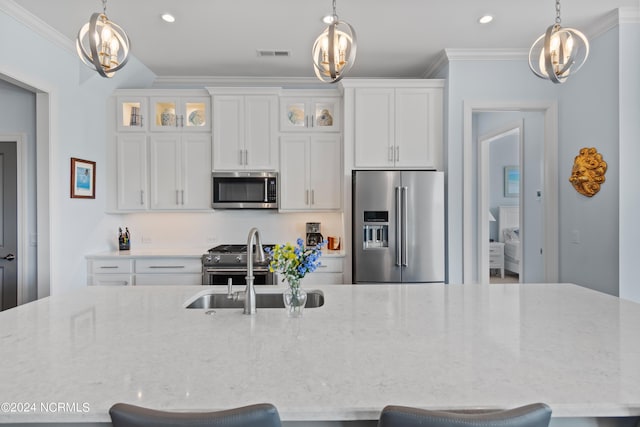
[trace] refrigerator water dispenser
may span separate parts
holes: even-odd
[[[379,248],[386,248],[389,246],[388,239],[389,228],[388,223],[389,215],[388,211],[365,211],[364,216],[363,235],[364,239],[363,246],[364,249]]]

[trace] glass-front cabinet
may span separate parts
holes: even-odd
[[[144,131],[148,128],[146,122],[148,118],[147,107],[147,97],[118,97],[117,100],[118,109],[117,125],[118,131]]]
[[[341,99],[339,96],[331,97],[289,96],[288,95],[281,97],[281,110],[280,131],[331,132],[340,132],[340,103]]]
[[[151,116],[150,131],[157,131],[172,132],[181,131],[211,131],[210,112],[210,97],[151,97],[150,101],[152,118]]]

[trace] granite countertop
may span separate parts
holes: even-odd
[[[507,408],[541,400],[551,405],[554,417],[640,416],[640,305],[569,284],[487,285],[360,285],[308,286],[325,292],[325,306],[306,310],[303,318],[288,318],[283,309],[262,309],[254,316],[243,315],[241,309],[219,310],[208,316],[203,309],[183,309],[188,298],[208,289],[224,292],[223,287],[94,287],[50,297],[0,313],[0,402],[34,403],[35,411],[0,411],[0,422],[108,422],[108,408],[118,401],[166,410],[214,410],[261,402],[275,403],[283,420],[374,420],[387,403],[438,409]],[[64,403],[67,409],[47,412],[40,405]],[[282,288],[269,288],[257,292],[280,292]]]

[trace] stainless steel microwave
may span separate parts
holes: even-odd
[[[213,172],[212,176],[213,180],[213,201],[212,205],[214,209],[278,209],[278,193],[277,172],[237,171],[239,172]]]

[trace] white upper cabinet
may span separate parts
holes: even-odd
[[[213,169],[217,171],[250,170],[277,170],[278,164],[277,120],[278,106],[278,92],[274,90],[248,89],[242,90],[234,89],[240,93],[233,93],[233,88],[210,88],[213,98]]]
[[[117,141],[117,208],[121,210],[146,210],[148,206],[147,167],[148,163],[147,158],[147,135],[136,134],[134,135],[124,135],[118,136]]]
[[[211,130],[210,111],[210,97],[204,96],[182,97],[160,96],[151,96],[150,101],[151,117],[150,130],[155,132],[159,131],[164,132],[207,132]]]
[[[281,132],[294,131],[317,132],[339,132],[340,128],[341,108],[340,110],[341,98],[337,94],[334,96],[312,96],[314,92],[307,92],[305,97],[305,91],[287,91],[287,95],[280,97],[280,128]],[[295,93],[299,96],[290,96]]]
[[[124,96],[120,97],[117,97],[117,131],[122,132],[136,131],[138,132],[147,130],[148,112],[148,98],[143,96]]]
[[[354,147],[353,168],[419,168],[442,169],[443,131],[443,80],[359,80],[342,82],[345,92],[345,117],[347,121],[353,120],[345,130],[345,143]]]
[[[115,145],[110,145],[108,155],[110,162],[109,181],[115,183],[109,191],[109,203],[116,211],[173,210],[211,210],[211,181],[212,159],[211,128],[211,98],[205,90],[133,89],[123,89],[115,92],[113,99],[115,100],[116,126],[110,128],[115,130]],[[108,117],[113,121],[113,112]]]
[[[337,210],[341,209],[342,191],[342,149],[340,136],[331,134],[319,135],[299,134],[301,135],[289,135],[281,137],[280,182],[280,211],[298,211]]]
[[[169,134],[165,135],[155,135],[150,137],[150,165],[151,181],[150,196],[152,209],[174,210],[195,209],[206,209],[210,207],[211,203],[210,172],[211,168],[211,141],[209,136],[196,134],[190,135]]]

